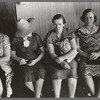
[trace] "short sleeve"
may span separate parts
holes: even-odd
[[[75,36],[78,37],[80,37],[80,30],[78,28],[75,32]]]
[[[38,34],[36,35],[38,46],[41,47],[43,46],[43,42],[39,35]]]
[[[47,44],[53,44],[53,39],[49,37],[47,40]]]
[[[56,37],[54,32],[50,32],[48,33],[47,34],[47,41],[46,39],[47,44],[51,44],[55,43]]]
[[[45,38],[45,43],[50,44],[52,44],[52,37],[50,37],[51,33],[52,32],[48,32]]]
[[[4,35],[3,42],[4,48],[5,48],[9,47],[10,49],[10,41],[8,36],[6,35]]]
[[[71,39],[75,38],[75,36],[74,32],[71,32],[69,38],[69,40],[73,40]]]
[[[70,42],[74,37],[75,39],[75,35],[74,32],[69,29],[67,29],[67,32],[65,36],[63,36],[69,39]]]
[[[14,38],[12,42],[11,49],[12,51],[16,51],[16,38]]]

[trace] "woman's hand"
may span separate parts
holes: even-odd
[[[19,65],[23,65],[27,63],[27,60],[22,58],[19,63]]]
[[[65,69],[70,69],[70,67],[66,61],[64,61],[59,64]]]
[[[27,64],[28,66],[32,66],[36,64],[36,60],[32,60],[31,62]]]
[[[100,55],[100,54],[97,53],[99,52],[93,52],[95,53],[91,53],[90,56],[90,60],[96,60]]]
[[[9,63],[3,63],[2,65],[1,63],[1,67],[3,71],[5,71],[6,74],[10,73],[12,70],[12,68],[11,68]]]
[[[56,60],[56,62],[60,64],[62,61],[63,63],[63,57],[58,57]]]

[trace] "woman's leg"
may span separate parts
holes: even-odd
[[[25,82],[25,86],[33,92],[34,92],[34,87],[32,82]]]
[[[53,82],[53,86],[55,97],[55,98],[59,98],[60,97],[61,85],[62,80],[60,79],[55,80],[51,81]]]
[[[99,76],[97,82],[98,80],[98,82],[96,89],[97,87],[96,91],[97,89],[96,93],[96,97],[100,98],[100,78]]]
[[[1,98],[3,91],[3,84],[2,86],[1,77],[0,80],[0,98]]]
[[[69,63],[71,70],[71,72],[75,78],[72,77],[68,79],[68,83],[69,95],[70,98],[74,98],[76,90],[77,82],[77,62],[74,60]]]
[[[13,91],[11,85],[13,74],[13,72],[11,72],[7,74],[6,77],[6,83],[7,93],[7,97],[10,97],[12,95]]]
[[[44,79],[38,79],[35,83],[35,98],[40,98],[41,93],[43,85]]]
[[[77,79],[73,78],[69,78],[68,81],[68,83],[69,95],[70,98],[74,98],[76,89],[77,83]]]
[[[93,96],[94,94],[95,96],[95,87],[94,82],[92,76],[87,75],[85,76],[84,77],[85,81],[90,90]]]

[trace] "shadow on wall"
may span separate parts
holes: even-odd
[[[11,20],[4,19],[0,19],[0,32],[4,34],[7,34],[10,38],[10,40],[12,40],[14,36],[14,34],[16,31],[16,24],[15,20],[11,19]]]

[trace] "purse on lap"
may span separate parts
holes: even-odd
[[[56,43],[56,44],[60,50],[61,55],[63,55],[67,53],[69,53],[67,52],[71,50],[70,42],[69,39],[65,38],[67,39],[65,39],[61,41]],[[78,52],[76,51],[74,54],[74,55],[67,59],[67,61],[68,63],[72,61],[76,56]]]

